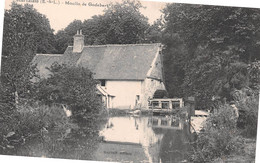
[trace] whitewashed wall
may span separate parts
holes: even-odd
[[[108,80],[106,81],[106,85],[105,87],[108,93],[115,96],[113,99],[112,104],[113,102],[113,108],[126,109],[133,109],[135,105],[136,95],[140,95],[140,97],[142,96],[141,91],[141,81],[112,81]]]
[[[140,81],[130,81],[124,80],[126,81],[114,80],[106,80],[106,84],[105,88],[108,93],[115,96],[111,102],[110,104],[111,108],[127,109],[131,109],[135,108],[136,100],[136,95],[140,95],[140,106],[136,106],[141,108],[144,109],[148,109],[148,97],[152,98],[154,93],[157,89],[165,89],[164,83],[162,81],[163,75],[162,68],[161,53],[159,48],[154,59],[146,76],[147,76],[144,80]]]

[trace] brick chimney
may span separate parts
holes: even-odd
[[[73,53],[81,53],[83,49],[84,45],[84,35],[82,35],[82,30],[78,30],[76,34],[74,36],[73,51]]]

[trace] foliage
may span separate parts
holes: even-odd
[[[239,113],[238,126],[242,131],[242,135],[243,135],[247,137],[251,137],[256,138],[257,132],[258,113],[259,101],[259,95],[255,94],[249,96],[245,94],[243,95],[242,96],[242,100],[237,101],[236,104],[237,108],[239,109]]]
[[[77,128],[75,124],[72,124],[61,107],[50,107],[42,105],[40,106],[36,104],[32,106],[26,105],[18,105],[18,111],[13,113],[10,118],[2,121],[3,126],[6,126],[1,128],[1,142],[0,140],[1,145],[0,154],[8,154],[27,155],[28,157],[30,150],[30,146],[27,146],[36,140],[40,143],[42,139],[43,140],[51,133],[55,133],[56,137],[54,138],[63,138],[69,128]]]
[[[251,85],[252,80],[249,75],[248,65],[260,59],[258,53],[260,47],[258,43],[259,41],[259,28],[260,10],[256,9],[214,6],[209,6],[181,4],[170,4],[163,10],[165,23],[163,33],[163,42],[165,46],[164,53],[164,65],[166,85],[170,95],[182,97],[194,95],[197,99],[198,108],[207,108],[211,107],[213,98],[218,96],[222,99],[225,98],[229,101],[232,100],[230,93],[233,89],[241,89]]]
[[[103,110],[102,104],[96,94],[96,82],[92,77],[92,73],[87,69],[75,67],[67,67],[64,65],[53,64],[50,70],[52,74],[50,78],[41,80],[37,83],[34,83],[35,90],[31,94],[33,98],[20,100],[15,109],[10,109],[5,106],[7,105],[0,105],[1,115],[1,123],[4,127],[0,128],[0,154],[11,154],[27,156],[47,157],[77,159],[91,159],[92,154],[99,141],[99,131],[102,124],[106,122],[105,110]],[[70,118],[66,116],[63,106],[72,111],[72,115]],[[4,102],[0,104],[5,104]]]
[[[29,67],[30,63],[36,52],[41,53],[50,53],[56,50],[52,46],[54,39],[53,31],[50,27],[49,21],[45,16],[41,14],[30,5],[19,5],[16,3],[12,3],[10,10],[5,10],[4,21],[3,44],[2,53],[1,82],[2,86],[7,88],[5,93],[9,93],[9,102],[15,103],[15,96],[23,96],[28,95],[28,91],[31,91],[31,87],[30,79],[35,75],[35,71],[34,67]]]
[[[99,131],[102,124],[106,123],[106,118],[104,116],[95,117],[96,120],[91,119],[96,125],[84,124],[82,128],[77,124],[73,122],[75,120],[68,117],[60,105],[54,105],[50,106],[38,104],[30,105],[23,105],[18,105],[18,111],[13,113],[8,116],[1,117],[1,124],[3,125],[0,130],[0,154],[40,157],[62,158],[75,159],[83,159],[88,160],[92,158],[92,155],[96,148],[99,141]],[[5,108],[0,107],[1,109]]]
[[[155,40],[158,33],[155,26],[150,28],[148,23],[148,19],[143,15],[141,14],[140,9],[143,7],[139,1],[133,0],[123,0],[122,2],[118,2],[111,4],[108,8],[104,10],[104,14],[100,15],[95,15],[90,19],[85,20],[82,22],[79,20],[75,20],[68,25],[64,30],[60,30],[55,36],[56,40],[56,47],[59,53],[63,53],[68,45],[72,45],[73,37],[76,33],[77,30],[82,29],[83,33],[85,36],[85,44],[89,45],[112,44],[132,44],[136,43],[147,42],[148,34],[151,38],[151,40]]]
[[[73,36],[76,34],[77,30],[81,29],[82,27],[82,22],[79,20],[75,20],[69,24],[64,30],[59,30],[55,36],[55,48],[56,48],[58,53],[64,53],[64,52],[69,45],[73,45]]]
[[[97,82],[93,79],[92,74],[88,69],[81,67],[69,67],[65,65],[61,65],[54,63],[49,70],[53,74],[47,79],[43,79],[39,84],[39,91],[37,99],[49,105],[52,104],[61,104],[67,106],[67,109],[71,110],[72,114],[71,119],[79,126],[79,130],[75,130],[70,134],[70,138],[66,139],[65,138],[65,142],[56,147],[63,149],[61,150],[52,149],[53,157],[59,157],[61,154],[65,158],[86,159],[90,159],[92,151],[96,148],[96,144],[99,140],[99,131],[101,126],[106,120],[106,112],[100,99],[97,95],[96,90],[96,86]]]
[[[121,3],[116,3],[109,6],[104,15],[105,22],[110,22],[108,25],[106,35],[107,39],[107,43],[118,44],[124,44],[137,43],[141,41],[145,38],[144,34],[145,30],[149,27],[147,21],[148,23],[148,19],[141,14],[139,9],[143,7],[139,1],[132,0],[126,0]]]
[[[48,20],[45,16],[41,14],[30,5],[19,5],[16,3],[12,3],[10,10],[5,10],[4,25],[3,39],[1,72],[0,81],[0,120],[2,124],[0,138],[1,153],[11,150],[14,146],[12,143],[18,145],[22,143],[27,133],[24,133],[18,128],[27,127],[23,122],[27,119],[23,119],[22,114],[17,110],[20,105],[19,102],[22,98],[32,99],[32,93],[35,89],[31,81],[32,78],[37,76],[35,66],[28,66],[36,52],[42,53],[51,52],[54,50],[52,46],[53,34]],[[9,142],[8,138],[12,138],[15,137],[14,142]],[[33,117],[28,117],[29,119]],[[15,135],[11,134],[15,133]]]
[[[209,117],[206,122],[205,126],[204,131],[198,134],[198,137],[194,145],[194,148],[190,158],[192,162],[211,162],[217,158],[221,158],[226,157],[233,154],[239,154],[243,152],[244,142],[237,129],[236,126],[237,119],[236,118],[232,107],[228,105],[224,105],[219,108],[218,112],[216,112]]]
[[[162,41],[162,32],[164,29],[164,23],[162,17],[162,15],[160,18],[153,22],[153,24],[149,26],[149,27],[145,32],[145,42],[150,43],[161,43]]]
[[[30,156],[61,157],[61,154],[66,152],[68,158],[78,159],[80,154],[85,159],[90,159],[90,156],[98,140],[98,133],[102,118],[103,114],[102,105],[99,99],[96,95],[96,83],[91,76],[91,72],[83,68],[68,68],[64,66],[56,65],[51,68],[53,75],[51,78],[43,80],[37,83],[32,81],[33,78],[38,77],[36,67],[29,64],[36,53],[56,53],[54,45],[58,47],[60,46],[54,43],[54,36],[48,20],[45,16],[41,14],[30,5],[20,5],[13,3],[10,10],[5,11],[4,33],[3,40],[2,62],[0,90],[0,122],[2,127],[0,129],[0,153]],[[65,104],[73,113],[72,118],[68,118],[60,104]],[[70,25],[67,30],[74,29],[74,25]]]
[[[168,92],[170,97],[183,97],[184,95],[184,89],[181,87],[184,81],[185,73],[184,68],[185,64],[184,61],[185,60],[181,57],[188,53],[187,52],[183,42],[178,34],[168,34],[170,35],[165,34],[163,40],[168,42],[166,46],[163,50],[163,61],[165,81],[166,88]],[[169,37],[175,40],[176,41],[172,41]],[[185,61],[186,59],[189,60],[186,57]]]
[[[42,101],[44,103],[48,105],[55,104],[60,104],[67,105],[70,110],[72,111],[72,115],[73,119],[81,124],[88,124],[90,125],[95,123],[98,116],[104,109],[101,101],[96,92],[96,87],[97,81],[92,78],[92,72],[85,68],[81,67],[69,67],[65,65],[61,65],[54,63],[49,70],[52,74],[48,79],[44,79],[38,84],[39,88],[36,100]]]
[[[250,80],[250,86],[252,89],[256,90],[256,93],[258,93],[257,90],[260,90],[260,61],[258,60],[259,61],[252,62],[252,63],[248,65]]]
[[[25,140],[21,145],[15,146],[14,150],[16,155],[28,156],[41,157],[58,158],[77,159],[83,159],[87,160],[91,159],[94,150],[97,146],[99,135],[98,136],[99,127],[89,129],[88,127],[87,132],[76,124],[71,121],[73,120],[67,117],[62,107],[58,105],[54,106],[46,106],[42,105],[38,106],[36,106],[25,108],[24,106],[20,108],[19,115],[19,126],[16,127],[15,133],[23,136],[22,138]],[[92,130],[92,133],[88,132]]]

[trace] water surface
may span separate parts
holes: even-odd
[[[100,132],[100,136],[104,139],[98,145],[97,149],[94,154],[94,160],[103,161],[130,162],[149,162],[154,163],[161,162],[165,163],[172,162],[170,163],[179,162],[185,162],[187,159],[187,153],[190,148],[189,142],[190,136],[189,132],[189,128],[186,122],[178,117],[172,116],[119,116],[115,117],[110,117],[108,121]]]

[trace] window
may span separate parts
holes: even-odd
[[[153,108],[159,107],[159,102],[157,101],[152,101],[152,104]]]
[[[162,101],[162,109],[168,109],[169,107],[169,102],[167,101]]]
[[[173,109],[180,108],[180,101],[172,101],[172,107]]]
[[[139,105],[140,97],[140,95],[136,95],[135,105],[137,105],[135,106]]]
[[[168,124],[167,120],[163,119],[161,121],[161,126],[167,126]]]
[[[140,95],[136,95],[136,100],[140,101],[138,100],[140,100]]]
[[[100,80],[101,84],[101,86],[105,86],[105,82],[106,84],[105,80]]]
[[[152,121],[152,125],[156,126],[157,124],[158,126],[158,119],[153,119]]]

